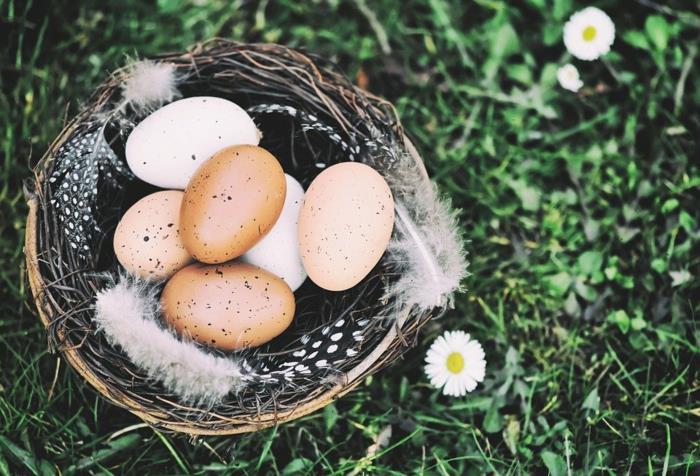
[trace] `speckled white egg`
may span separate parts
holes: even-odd
[[[382,176],[370,166],[355,162],[345,162],[328,167],[316,177],[307,190],[299,218],[299,243],[302,262],[311,280],[324,289],[335,291],[348,289],[359,283],[379,261],[387,247],[392,233],[394,221],[394,205],[391,190]]]
[[[159,280],[168,278],[193,261],[183,244],[180,235],[180,209],[184,194],[180,191],[169,190],[153,193],[141,199],[128,209],[119,222],[115,231],[113,242],[115,254],[121,265],[128,271],[143,278]]]
[[[155,111],[138,124],[128,137],[125,149],[127,163],[135,175],[144,181],[162,188],[177,189],[184,189],[197,168],[218,151],[229,146],[244,144],[258,145],[260,137],[259,131],[246,111],[231,101],[215,97],[204,96],[182,99],[169,104]]]
[[[252,264],[264,269],[283,279],[294,292],[303,284],[307,276],[302,263],[299,251],[298,230],[298,219],[304,196],[304,189],[297,180],[285,173],[287,187],[285,200],[281,214],[272,228],[258,244],[242,255],[240,259],[244,262]]]

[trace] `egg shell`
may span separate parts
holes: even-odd
[[[161,302],[164,317],[168,324],[180,334],[191,338],[201,343],[224,350],[233,350],[258,346],[269,341],[283,332],[292,322],[295,310],[294,294],[283,280],[256,266],[239,262],[230,262],[219,265],[208,265],[197,263],[182,269],[169,280],[162,293]]]
[[[144,181],[162,188],[184,189],[197,168],[204,162],[224,147],[240,144],[258,145],[260,134],[247,112],[231,101],[215,97],[203,96],[183,99],[171,103],[157,110],[148,116],[135,127],[129,136],[125,148],[126,160],[133,173]]]
[[[193,261],[183,244],[180,236],[179,219],[181,205],[184,192],[171,190],[153,193],[137,201],[122,217],[116,228],[113,241],[114,251],[118,260],[126,270],[143,278],[159,280],[166,279]]]
[[[285,173],[286,185],[286,196],[281,214],[269,233],[255,246],[241,256],[241,261],[258,266],[282,278],[294,292],[302,285],[307,276],[304,270],[299,251],[298,230],[298,220],[301,207],[303,202],[304,192],[303,188],[297,180]]]
[[[307,190],[299,218],[299,241],[302,263],[311,280],[324,289],[338,291],[351,288],[361,281],[379,261],[389,243],[394,223],[394,205],[391,190],[382,176],[370,166],[355,162],[345,162],[328,167],[316,177]]]
[[[283,207],[286,193],[286,180],[282,167],[272,154],[260,147],[244,145],[225,148],[216,154],[198,169],[186,189],[181,208],[181,234],[185,247],[194,258],[205,263],[221,263],[240,256],[254,246],[268,233],[279,217]]]

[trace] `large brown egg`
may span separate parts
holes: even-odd
[[[170,190],[153,193],[136,202],[122,217],[115,231],[113,242],[115,254],[118,260],[127,271],[147,279],[165,279],[193,261],[183,245],[179,230],[179,216],[183,195],[181,191]]]
[[[277,159],[263,148],[249,145],[239,145],[223,149],[199,167],[186,188],[180,214],[182,239],[185,247],[194,258],[205,263],[222,263],[242,255],[260,241],[276,222],[283,208],[286,192],[286,182],[283,170]]]
[[[295,310],[295,300],[292,291],[283,280],[260,268],[246,263],[230,262],[218,265],[194,264],[182,269],[169,280],[162,293],[161,304],[166,321],[179,333],[204,344],[224,350],[233,350],[258,346],[269,341],[283,332],[291,324]]]

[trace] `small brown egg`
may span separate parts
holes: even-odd
[[[118,260],[127,271],[146,279],[166,279],[193,261],[183,244],[180,235],[180,211],[182,200],[184,195],[182,191],[161,191],[149,195],[141,199],[128,209],[119,222],[115,231],[113,242],[115,254]]]
[[[242,255],[260,241],[276,222],[283,208],[286,192],[286,179],[282,168],[277,159],[263,148],[249,145],[239,145],[223,149],[199,167],[186,188],[180,214],[182,239],[185,247],[194,258],[205,263],[222,263]]]
[[[392,233],[394,221],[394,204],[390,188],[382,176],[370,166],[355,162],[345,162],[331,166],[319,174],[313,181],[306,192],[298,223],[300,255],[305,269],[312,281],[324,289],[335,291],[348,289],[359,283],[379,261],[387,247]]]
[[[291,324],[295,310],[295,300],[292,291],[283,280],[260,268],[246,263],[230,262],[217,265],[193,264],[179,271],[167,283],[160,298],[165,321],[180,334],[191,338],[201,343],[227,351],[259,346],[269,341],[283,332]]]

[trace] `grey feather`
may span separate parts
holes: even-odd
[[[413,157],[397,144],[389,143],[375,130],[373,140],[380,145],[377,149],[380,153],[372,154],[368,163],[383,172],[394,196],[396,216],[396,227],[384,259],[399,270],[400,278],[386,288],[385,299],[394,301],[400,308],[415,307],[421,310],[450,307],[453,303],[454,293],[462,290],[462,281],[468,274],[464,241],[457,217],[457,211],[452,209],[450,201],[440,196],[436,185],[424,175]]]

